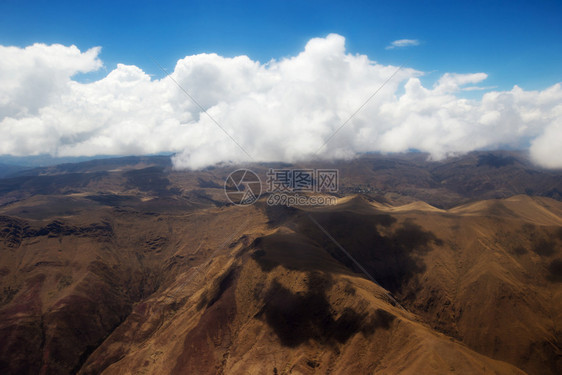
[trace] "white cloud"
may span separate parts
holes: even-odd
[[[417,46],[420,44],[419,40],[415,39],[400,39],[394,41],[390,43],[391,44],[385,48],[388,49],[401,48],[404,47]]]
[[[195,98],[256,161],[294,161],[317,157],[327,159],[353,156],[368,151],[395,152],[416,149],[430,153],[434,159],[482,148],[523,147],[531,143],[530,153],[536,162],[546,167],[562,167],[561,143],[562,89],[558,83],[543,91],[525,91],[516,86],[511,91],[493,91],[484,94],[481,100],[468,100],[459,96],[464,90],[485,81],[485,73],[465,74],[446,73],[431,87],[424,87],[418,77],[423,73],[412,69],[401,69],[371,101],[322,149],[324,143],[342,123],[396,71],[398,67],[374,63],[367,56],[346,54],[344,37],[332,34],[324,38],[312,39],[298,56],[262,64],[243,56],[227,58],[214,54],[188,56],[178,61],[171,76]],[[0,47],[0,154],[25,155],[48,153],[56,156],[148,154],[169,151],[177,153],[173,161],[178,168],[199,168],[219,162],[243,162],[249,160],[242,150],[168,78],[153,79],[136,66],[119,65],[104,78],[91,83],[80,83],[71,79],[75,73],[97,70],[102,64],[98,58],[99,48],[81,52],[75,47],[36,45],[25,48]]]
[[[77,73],[96,70],[103,65],[97,57],[101,49],[99,47],[93,48],[83,53],[75,46],[68,47],[56,44],[49,46],[42,44],[35,44],[23,49],[16,47],[8,47],[0,46],[0,119],[8,116],[17,118],[36,115],[39,109],[52,103],[63,93],[68,89],[68,84],[72,76]]]
[[[478,91],[491,90],[497,88],[497,86],[468,86],[470,87],[466,87],[462,88],[462,91]]]

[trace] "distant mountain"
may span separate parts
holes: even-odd
[[[4,164],[0,163],[0,179],[9,176],[25,170],[28,168],[18,165]]]
[[[78,163],[83,162],[89,160],[107,158],[114,158],[109,156],[81,157],[54,157],[50,155],[46,154],[40,155],[24,156],[0,155],[0,163],[25,166],[25,167],[30,168],[49,166],[61,164],[66,163]]]
[[[31,168],[27,168],[21,173],[14,174],[10,177],[30,176],[51,175],[70,173],[85,173],[100,172],[131,168],[139,168],[143,166],[149,166],[156,165],[164,167],[171,167],[171,160],[169,156],[125,156],[127,157],[109,158],[93,159],[85,161],[70,163],[59,163],[51,165]]]

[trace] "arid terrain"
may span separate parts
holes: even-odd
[[[306,168],[337,168],[340,182],[335,206],[268,206],[266,193],[253,205],[239,206],[228,203],[223,188],[226,177],[239,166],[219,166],[199,171],[174,171],[167,156],[117,158],[6,172],[0,180],[0,374],[534,374],[562,374],[562,172],[538,169],[516,152],[479,152],[438,162],[428,162],[426,154],[370,155],[350,161],[307,163]],[[248,166],[264,179],[267,168],[301,168],[305,165],[257,164]],[[349,253],[363,268],[358,267],[345,252]]]

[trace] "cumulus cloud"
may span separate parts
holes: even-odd
[[[345,38],[332,33],[324,38],[311,39],[299,55],[262,64],[245,56],[227,58],[212,53],[188,56],[178,61],[170,78],[153,79],[138,67],[120,64],[102,79],[89,83],[79,83],[71,78],[77,73],[94,71],[102,66],[98,47],[81,53],[76,47],[34,45],[26,48],[0,47],[0,154],[72,156],[117,155],[175,152],[173,160],[177,168],[200,168],[220,162],[245,162],[250,160],[243,150],[217,126],[216,122],[256,161],[293,161],[311,159],[350,158],[365,152],[397,152],[415,149],[427,152],[435,159],[483,148],[529,147],[533,160],[546,167],[562,167],[562,154],[559,150],[562,139],[562,89],[559,83],[542,91],[526,91],[516,86],[510,91],[493,91],[485,93],[481,100],[467,100],[459,95],[466,89],[482,83],[488,76],[484,73],[465,74],[445,73],[432,87],[424,87],[419,78],[424,73],[413,69],[379,64],[363,55],[345,53]],[[394,73],[393,78],[325,145],[326,140]],[[192,95],[207,113],[190,100],[175,82]]]
[[[37,115],[39,109],[52,103],[58,96],[66,91],[71,77],[77,73],[96,70],[102,66],[102,62],[97,57],[101,49],[99,47],[93,48],[83,53],[75,45],[68,47],[56,44],[49,46],[42,44],[35,44],[25,48],[0,46],[0,119],[7,117],[14,117],[18,118]]]
[[[405,47],[416,46],[420,44],[419,40],[415,39],[400,39],[394,41],[390,43],[391,44],[385,48],[388,49],[392,49]]]

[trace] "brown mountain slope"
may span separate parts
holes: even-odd
[[[166,295],[177,291],[176,299],[181,298],[181,304],[170,307],[173,302],[166,298],[152,297],[137,307],[129,319],[92,354],[81,370],[83,374],[97,373],[103,369],[106,374],[159,373],[235,374],[292,373],[357,373],[408,374],[457,371],[463,373],[520,373],[515,368],[475,353],[443,335],[433,332],[413,315],[392,304],[383,289],[347,269],[308,238],[286,226],[275,229],[263,228],[265,232],[249,246],[239,243],[217,257],[209,264],[185,275],[190,285],[184,288],[185,280],[172,285]],[[155,327],[154,316],[170,310],[169,318]],[[107,358],[116,351],[124,355],[119,361],[109,364]],[[135,339],[131,341],[131,334],[139,335]],[[219,275],[211,279],[206,275]]]
[[[560,332],[562,313],[562,290],[560,265],[562,261],[562,204],[552,199],[517,196],[508,199],[479,202],[447,211],[439,211],[420,203],[408,210],[371,204],[376,211],[370,217],[389,211],[395,221],[404,225],[399,237],[388,243],[383,229],[373,232],[373,225],[363,218],[354,222],[354,213],[364,212],[365,200],[357,199],[342,212],[316,212],[319,222],[379,280],[383,286],[392,291],[408,310],[420,316],[434,328],[460,340],[480,353],[515,364],[531,373],[542,374],[549,373],[556,374],[562,372]],[[414,256],[407,256],[395,246],[398,239],[407,242]],[[388,264],[389,248],[397,265],[394,269]],[[334,248],[328,240],[323,245]],[[434,245],[426,246],[432,240]]]
[[[143,373],[289,373],[345,373],[354,368],[358,372],[393,373],[423,373],[451,371],[477,373],[517,373],[515,369],[506,363],[492,360],[433,330],[417,316],[394,305],[385,290],[352,271],[324,246],[307,217],[308,212],[294,209],[272,209],[260,204],[255,207],[212,208],[172,215],[152,214],[131,210],[101,208],[63,219],[36,221],[4,217],[2,262],[5,266],[2,279],[4,298],[0,311],[3,342],[0,353],[3,373]],[[365,201],[356,199],[326,211],[338,214],[348,211],[351,218],[358,215],[363,219],[372,216],[371,223],[387,230],[384,236],[401,238],[405,227],[390,216],[374,209]],[[412,275],[405,273],[380,279],[391,289],[397,288]],[[388,265],[412,264],[402,257],[403,243],[393,247],[396,255]],[[435,246],[436,238],[430,236],[430,247]],[[321,222],[321,213],[311,212]]]

